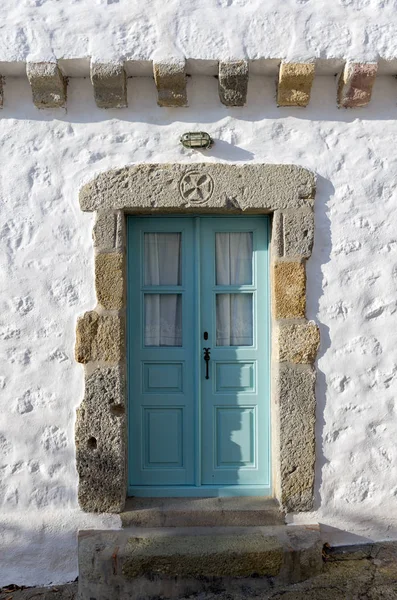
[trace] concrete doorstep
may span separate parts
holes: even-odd
[[[226,591],[239,596],[245,589],[244,595],[254,594],[272,589],[277,584],[297,583],[317,574],[322,570],[322,544],[318,527],[283,526],[259,527],[252,528],[246,527],[129,528],[119,531],[82,531],[79,535],[79,600],[92,600],[129,599],[180,598],[202,592]]]

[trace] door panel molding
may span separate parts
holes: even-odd
[[[96,291],[99,305],[79,318],[76,333],[76,360],[85,365],[85,395],[77,414],[76,431],[76,458],[79,477],[79,503],[85,511],[121,512],[127,495],[126,472],[127,423],[126,410],[126,381],[125,368],[128,349],[125,344],[126,304],[126,248],[125,217],[129,214],[158,215],[162,213],[227,215],[272,214],[271,271],[272,293],[272,436],[273,492],[285,510],[298,512],[312,509],[315,454],[315,370],[313,365],[319,344],[319,330],[315,324],[306,320],[306,289],[305,262],[310,257],[313,245],[315,180],[311,172],[295,165],[240,165],[204,163],[200,164],[142,164],[102,173],[81,189],[80,204],[82,210],[97,213],[94,229]],[[191,171],[206,177],[206,181],[212,181],[211,194],[195,202],[196,194],[189,195],[180,183],[188,181]],[[183,492],[175,485],[175,493],[188,496],[190,492]],[[161,488],[151,490],[151,495],[161,495]],[[203,488],[199,494],[212,495]]]

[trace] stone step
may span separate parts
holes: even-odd
[[[120,514],[123,527],[137,526],[142,527],[187,527],[240,526],[244,527],[255,526],[271,526],[284,525],[284,514],[275,500],[271,498],[255,497],[224,497],[216,498],[128,498],[124,512]]]
[[[270,527],[217,527],[151,528],[133,527],[115,531],[80,531],[79,536],[79,600],[111,600],[148,600],[156,598],[182,598],[189,595],[216,590],[245,595],[262,593],[281,583],[293,583],[301,581],[322,571],[322,544],[318,526],[283,526]]]

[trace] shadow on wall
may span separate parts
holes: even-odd
[[[321,492],[323,467],[328,463],[323,451],[323,435],[325,424],[324,414],[326,402],[326,374],[319,369],[318,362],[326,353],[330,347],[331,342],[328,327],[317,318],[320,313],[320,301],[323,294],[323,266],[331,260],[331,253],[332,247],[330,221],[328,214],[328,201],[335,192],[334,187],[331,182],[320,176],[317,176],[317,184],[315,206],[315,232],[313,252],[307,266],[307,314],[315,318],[320,330],[320,347],[317,355],[316,368],[316,468],[314,498],[314,509],[318,510],[321,505]]]
[[[358,120],[395,120],[397,116],[397,108],[395,100],[397,96],[397,80],[391,76],[378,77],[374,85],[371,102],[367,107],[355,109],[339,109],[336,102],[338,77],[334,76],[317,76],[313,84],[310,103],[306,108],[296,107],[278,107],[276,103],[276,83],[273,78],[253,76],[249,79],[247,103],[244,107],[225,107],[219,100],[217,78],[194,76],[188,79],[187,89],[188,97],[188,107],[176,108],[165,108],[157,106],[157,93],[153,79],[148,77],[136,77],[128,79],[128,107],[119,109],[99,109],[95,104],[92,85],[87,78],[75,78],[69,80],[66,108],[56,109],[37,109],[31,100],[31,88],[26,78],[7,78],[4,95],[4,106],[2,112],[2,119],[30,120],[47,122],[55,120],[68,123],[97,123],[115,120],[128,123],[141,123],[157,126],[163,129],[170,125],[181,123],[181,132],[185,131],[185,125],[212,125],[225,118],[256,124],[265,121],[275,122],[289,118],[305,121],[339,122],[348,124]],[[255,157],[242,156],[237,153],[229,156],[221,155],[224,160],[248,160]],[[224,141],[224,149],[233,152],[234,140],[225,136]],[[218,152],[215,147],[205,152],[205,156],[216,156]],[[209,133],[213,132],[214,128],[210,127]]]

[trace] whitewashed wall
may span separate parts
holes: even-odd
[[[157,52],[180,53],[189,58],[218,59],[231,57],[305,59],[314,57],[325,58],[376,59],[378,55],[385,59],[397,58],[397,41],[396,0],[199,0],[147,0],[140,2],[124,0],[20,0],[16,2],[0,0],[1,35],[0,40],[0,61],[19,61],[28,59],[80,58],[92,55],[97,58],[149,59]]]
[[[391,77],[378,77],[369,108],[338,111],[335,101],[336,81],[333,76],[315,78],[311,103],[307,109],[276,108],[274,79],[250,77],[247,107],[228,110],[219,103],[216,78],[191,77],[188,85],[189,109],[157,108],[154,82],[149,77],[129,80],[129,108],[109,112],[96,109],[89,80],[72,79],[69,85],[67,110],[41,111],[34,108],[27,79],[6,79],[6,102],[0,118],[0,485],[2,553],[0,583],[39,584],[68,581],[76,577],[76,533],[79,528],[120,526],[118,516],[83,515],[76,504],[77,476],[74,464],[74,413],[83,396],[83,369],[73,359],[76,316],[96,305],[93,282],[92,215],[81,213],[77,199],[80,186],[99,172],[137,162],[203,161],[293,163],[311,169],[318,175],[315,249],[308,265],[308,317],[320,323],[322,340],[318,363],[318,391],[316,512],[296,519],[319,522],[371,538],[397,537],[397,192],[395,181],[397,170],[397,81]],[[213,149],[204,153],[187,151],[177,142],[182,131],[206,129],[216,141]]]

